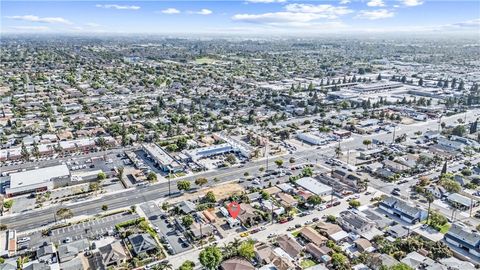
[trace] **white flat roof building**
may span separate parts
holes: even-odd
[[[172,157],[160,147],[155,144],[152,143],[148,144],[144,144],[142,145],[144,150],[156,161],[163,171],[168,172],[178,172],[183,170],[183,166],[182,166]]]
[[[298,139],[306,142],[313,145],[323,145],[328,143],[331,139],[331,138],[326,137],[322,137],[312,133],[298,133],[297,136]]]
[[[359,84],[353,87],[352,90],[360,92],[375,92],[389,90],[402,87],[404,83],[396,82],[374,82],[376,83],[364,84]]]
[[[10,174],[10,186],[6,190],[6,195],[10,197],[11,196],[23,194],[38,190],[48,190],[53,189],[54,185],[53,180],[57,178],[61,178],[70,177],[70,172],[68,168],[65,164],[59,165],[32,170]]]
[[[311,177],[303,177],[305,178],[301,178],[296,181],[296,184],[313,193],[319,196],[323,196],[331,194],[333,190],[332,187],[326,185],[315,179]]]

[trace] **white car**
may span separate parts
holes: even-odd
[[[28,237],[24,237],[19,239],[18,238],[17,243],[24,243],[30,241],[30,238]]]
[[[268,236],[268,238],[272,238],[278,235],[275,233],[270,233]]]

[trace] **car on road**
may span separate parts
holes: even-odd
[[[316,217],[311,220],[314,222],[318,222],[320,219],[317,217]]]
[[[249,233],[248,232],[244,232],[240,234],[240,237],[245,237],[249,236]]]
[[[23,238],[19,238],[17,241],[17,243],[21,244],[19,243],[25,243],[31,240],[30,239],[29,237],[21,237]]]
[[[392,195],[399,196],[401,195],[399,191],[395,190],[394,189],[391,193]]]
[[[313,221],[309,220],[304,223],[305,225],[309,225],[313,223]]]
[[[277,236],[278,235],[274,232],[272,233],[270,233],[267,238],[272,238]]]
[[[303,227],[299,224],[295,224],[295,228],[300,228]]]
[[[70,237],[68,237],[64,239],[64,243],[68,243],[72,242],[72,238]]]

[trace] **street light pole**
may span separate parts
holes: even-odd
[[[395,143],[396,127],[397,126],[394,126],[393,134],[392,143]]]

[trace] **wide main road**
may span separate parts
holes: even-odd
[[[102,205],[106,204],[112,210],[163,198],[168,195],[168,183],[164,182],[144,187],[140,187],[113,194],[107,194],[95,199],[76,203],[53,206],[45,209],[35,210],[15,215],[0,218],[0,223],[7,225],[8,228],[15,229],[20,232],[31,230],[48,225],[55,222],[55,213],[59,208],[66,207],[72,210],[75,216],[86,215],[94,215],[102,212]],[[257,160],[245,164],[244,167],[232,167],[203,173],[192,176],[184,177],[170,181],[171,189],[172,193],[177,192],[176,186],[176,182],[180,180],[187,180],[192,181],[200,176],[211,180],[215,178],[219,179],[219,183],[233,180],[242,177],[246,171],[251,175],[258,174],[260,167],[265,167],[267,161],[263,160]],[[287,165],[290,157],[294,157],[300,161],[307,160],[311,162],[334,154],[334,149],[338,144],[334,144],[321,149],[312,148],[312,150],[300,151],[280,157],[271,158],[269,161],[269,168],[275,168],[274,160],[279,159],[283,159]],[[410,125],[400,125],[399,129],[396,133],[398,137],[403,134],[412,135],[417,131],[437,130],[438,120],[430,120],[432,121],[421,122]],[[361,136],[356,135],[351,139],[341,144],[342,149],[353,149],[362,146],[363,138],[376,139],[391,142],[393,134],[380,133],[371,135]],[[458,118],[465,118],[469,121],[474,121],[480,110],[477,109],[464,114],[445,117],[441,121],[453,125]]]
[[[6,225],[10,229],[15,229],[20,232],[31,230],[48,225],[55,222],[55,214],[58,209],[63,208],[70,208],[75,216],[88,215],[94,215],[103,212],[102,205],[108,205],[108,208],[112,210],[163,198],[169,195],[169,182],[163,182],[143,187],[138,187],[112,194],[107,194],[97,198],[79,202],[53,206],[43,209],[33,210],[28,212],[2,217],[0,219],[0,223]],[[192,181],[200,176],[209,179],[211,184],[216,184],[241,178],[246,171],[251,175],[259,174],[259,167],[265,167],[267,161],[263,160],[246,163],[243,167],[231,167],[180,178],[169,181],[172,195],[178,192],[176,183],[180,180],[187,180]],[[274,159],[269,159],[269,168],[275,168]],[[280,158],[286,161],[294,155],[285,155]],[[213,183],[212,178],[218,178],[218,183]]]

